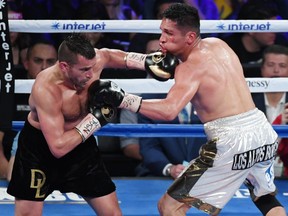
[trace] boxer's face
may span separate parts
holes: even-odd
[[[79,87],[84,88],[89,81],[93,78],[93,68],[95,65],[96,60],[95,59],[96,57],[92,59],[86,59],[85,57],[78,55],[77,59],[78,59],[77,63],[72,65],[69,65],[69,70],[68,75],[70,80],[73,84],[74,85]]]
[[[191,40],[187,30],[179,28],[177,25],[177,23],[173,21],[166,18],[164,18],[161,23],[160,28],[162,32],[159,41],[160,41],[160,45],[162,52],[169,52],[174,55],[177,56],[181,56],[182,52],[185,50],[185,46],[188,44],[192,44],[196,39],[196,35],[194,32],[194,36]]]

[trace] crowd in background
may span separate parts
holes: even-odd
[[[169,4],[177,2],[190,4],[198,9],[201,19],[211,20],[226,19],[260,19],[264,20],[271,19],[288,19],[288,0],[171,0],[53,0],[13,0],[8,0],[9,10],[9,19],[40,19],[111,20],[161,19],[161,12],[167,8]],[[187,156],[190,147],[184,150],[185,157],[172,156],[175,151],[172,146],[165,148],[170,142],[159,138],[153,139],[142,138],[133,140],[134,147],[128,150],[129,146],[125,140],[117,138],[98,137],[100,149],[107,155],[106,164],[112,176],[130,175],[147,176],[176,176],[172,174],[169,166],[184,163],[196,156]],[[244,67],[244,73],[246,77],[288,77],[288,38],[286,33],[254,33],[241,33],[212,35],[223,39],[235,51]],[[36,74],[55,62],[57,57],[57,47],[67,34],[53,34],[23,33],[11,32],[10,37],[14,62],[15,78],[36,78],[35,74],[29,77],[31,64],[39,64],[40,68]],[[95,48],[113,48],[136,52],[149,53],[146,46],[151,39],[151,34],[137,33],[108,33],[85,33]],[[272,124],[278,118],[277,124],[287,124],[287,118],[285,112],[288,108],[287,103],[288,97],[285,92],[280,94],[261,94],[259,101],[259,95],[254,95],[256,106],[263,107],[264,113],[268,115],[273,114],[273,118],[269,119]],[[121,69],[106,69],[101,73],[101,78],[113,79],[120,78],[128,79],[137,78],[146,78],[147,74],[143,71],[129,71]],[[53,57],[50,62],[42,56],[41,52],[48,49],[34,50],[36,56],[32,61],[29,57],[35,45],[41,41],[42,46],[48,46],[52,49]],[[0,131],[0,143],[5,148],[10,150],[16,132]],[[0,177],[7,177],[4,171],[12,154],[6,149],[5,156],[0,154]],[[281,150],[279,154],[283,158],[288,158],[288,145],[281,144]],[[134,123],[141,122],[156,123],[138,116],[134,122],[127,119],[123,122]],[[199,142],[192,140],[195,144],[190,146],[194,152],[198,152]],[[263,57],[271,57],[268,62],[263,62]],[[16,107],[23,104],[16,98]],[[288,168],[288,161],[282,159],[284,165]],[[280,143],[287,143],[287,139],[283,138]],[[148,155],[154,152],[159,152],[152,157]],[[120,113],[116,123],[121,122]],[[29,112],[29,107],[19,107],[25,109]],[[288,169],[283,172],[288,177]],[[207,37],[211,34],[203,34],[202,37]],[[188,121],[194,123],[200,120]],[[154,164],[161,164],[159,168]],[[281,46],[275,48],[275,44]],[[158,50],[155,45],[154,51]],[[181,123],[178,118],[177,124]],[[167,150],[171,147],[171,152]],[[16,111],[15,120],[17,115]]]

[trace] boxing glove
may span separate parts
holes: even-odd
[[[89,104],[89,97],[88,100],[88,104],[87,106],[89,113],[75,128],[80,135],[82,139],[82,142],[86,142],[84,141],[89,137],[96,131],[108,123],[113,121],[116,118],[117,114],[117,108],[107,105],[99,106],[95,106],[91,104]]]
[[[100,124],[102,127],[108,123],[113,122],[113,121],[117,116],[117,108],[109,105],[105,105],[101,107],[92,106],[94,107],[89,107],[89,112],[95,116],[98,120]]]
[[[172,54],[168,53],[165,54],[160,51],[154,53],[148,54],[145,60],[145,68],[148,73],[155,79],[159,80],[160,81],[166,81],[169,79],[173,79],[174,77],[175,70],[178,64],[179,64],[179,60],[174,56]]]
[[[140,108],[142,100],[142,98],[136,95],[130,94],[125,93],[125,91],[119,87],[116,83],[109,80],[96,80],[89,86],[88,93],[89,103],[93,106],[100,106],[109,105],[113,107],[125,108],[133,112],[138,112]]]

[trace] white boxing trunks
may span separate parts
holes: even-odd
[[[256,108],[252,110],[238,115],[218,119],[204,124],[204,129],[209,141],[201,147],[199,157],[190,162],[190,164],[168,189],[168,194],[175,199],[186,204],[197,208],[211,215],[217,215],[244,182],[247,177],[254,187],[254,195],[259,196],[275,192],[273,163],[278,148],[277,135],[263,113]]]

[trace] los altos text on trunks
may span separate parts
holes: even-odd
[[[234,155],[233,162],[232,170],[242,170],[247,169],[251,167],[255,164],[259,162],[266,161],[271,159],[275,157],[278,146],[278,142],[275,142],[275,143],[263,146],[249,151]]]

